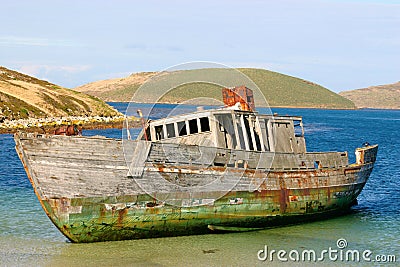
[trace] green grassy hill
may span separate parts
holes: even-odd
[[[0,121],[32,118],[58,117],[67,116],[116,116],[121,114],[98,98],[68,89],[59,86],[3,67],[0,67]]]
[[[202,82],[208,78],[219,81],[230,86],[243,85],[243,77],[234,77],[224,69],[201,69],[199,70],[190,70],[170,72],[165,72],[160,75],[151,72],[141,73],[136,73],[124,78],[99,81],[81,86],[74,89],[75,90],[96,96],[106,101],[117,102],[129,102],[134,94],[140,86],[145,87],[140,97],[135,99],[139,102],[152,102],[159,97],[160,91],[176,84],[182,84],[165,94],[159,99],[161,102],[180,103],[190,99],[202,97],[208,97],[216,99],[221,99],[221,93],[220,86]],[[238,70],[253,81],[261,91],[270,106],[279,107],[303,107],[322,108],[349,109],[356,108],[353,102],[317,84],[298,78],[262,69],[244,68]],[[198,82],[193,82],[185,83],[185,81],[196,81],[196,77],[201,77]],[[246,84],[249,88],[253,88]]]

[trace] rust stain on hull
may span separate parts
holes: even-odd
[[[268,172],[269,179],[278,179],[280,189],[274,190],[269,190],[264,186],[253,192],[244,191],[230,192],[210,205],[179,207],[169,205],[162,203],[155,203],[153,198],[149,194],[108,198],[94,197],[70,199],[58,199],[42,200],[50,217],[57,227],[73,242],[94,242],[108,240],[118,240],[185,235],[209,233],[209,225],[232,227],[241,227],[241,229],[262,228],[323,218],[347,212],[350,207],[361,191],[365,183],[346,185],[314,187],[301,187],[287,188],[287,184],[300,184],[292,181],[301,180],[303,185],[313,185],[311,179],[303,178],[304,173],[296,171],[283,178],[280,172]],[[205,192],[201,197],[206,198],[213,197]],[[159,194],[160,199],[169,197],[167,195]],[[353,172],[354,180],[360,172]]]
[[[98,199],[88,198],[80,199],[78,203],[84,203],[81,212],[74,214],[68,213],[68,216],[63,216],[63,211],[71,210],[72,206],[63,206],[58,210],[59,214],[49,213],[57,227],[73,242],[92,242],[108,240],[119,240],[197,234],[203,234],[209,232],[208,225],[212,225],[247,228],[264,228],[326,217],[346,212],[358,195],[364,184],[353,186],[343,186],[324,190],[316,189],[310,190],[312,194],[324,194],[325,198],[317,200],[300,199],[304,196],[302,189],[291,190],[285,189],[284,197],[290,194],[296,194],[299,198],[294,202],[285,198],[285,204],[281,203],[282,195],[282,190],[268,191],[262,191],[257,193],[245,192],[237,192],[229,194],[215,202],[212,206],[201,206],[182,208],[177,209],[167,205],[147,207],[144,202],[123,208],[117,211],[113,210],[104,211],[103,205],[107,204]],[[238,197],[242,200],[241,204],[232,204],[231,200]],[[328,191],[334,191],[333,196],[328,196]],[[44,201],[46,207],[51,206],[48,201]],[[65,205],[65,201],[59,200],[60,205]],[[75,205],[72,200],[70,205]]]

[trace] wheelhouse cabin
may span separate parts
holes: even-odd
[[[180,115],[149,122],[146,128],[147,135],[141,132],[138,138],[144,140],[147,136],[148,141],[192,145],[250,151],[290,153],[305,153],[306,149],[302,119],[301,117],[289,116],[265,115],[250,111],[245,111],[229,107],[225,108],[199,111],[193,113]]]

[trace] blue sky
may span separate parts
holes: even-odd
[[[111,1],[43,0],[11,0],[1,2],[0,31],[0,65],[70,88],[93,81],[126,76],[133,72],[162,70],[181,63],[193,61],[207,61],[220,63],[235,67],[250,67],[263,68],[313,81],[326,87],[335,92],[400,81],[400,1],[318,0],[241,1],[237,0],[169,1],[131,1],[115,0]]]

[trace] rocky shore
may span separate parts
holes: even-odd
[[[43,133],[52,133],[56,129],[62,126],[67,125],[77,125],[82,127],[82,129],[94,129],[117,128],[123,128],[126,120],[128,120],[129,127],[136,128],[141,126],[140,120],[138,118],[132,117],[127,118],[124,116],[107,117],[95,116],[88,117],[80,116],[74,116],[72,117],[63,117],[55,118],[57,117],[39,118],[30,118],[26,119],[10,120],[6,119],[0,123],[0,133],[14,133],[18,131],[36,132]]]

